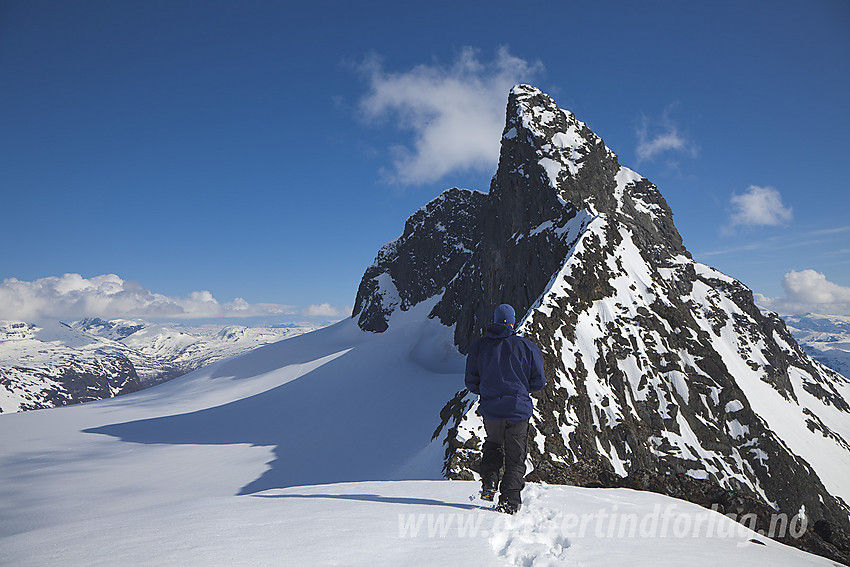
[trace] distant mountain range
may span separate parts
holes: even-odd
[[[839,372],[850,380],[850,317],[835,315],[823,315],[811,314],[787,316],[783,317],[790,332],[809,355],[823,364]]]
[[[319,328],[320,324],[304,323],[281,326],[248,327],[239,325],[214,325],[188,326],[177,324],[159,324],[138,320],[89,318],[69,324],[53,321],[35,323],[21,322],[0,322],[0,413],[5,413],[60,406],[106,398],[135,391],[177,377],[214,362],[264,345]]]

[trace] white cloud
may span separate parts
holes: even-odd
[[[394,120],[401,129],[414,133],[410,146],[397,146],[390,149],[394,157],[392,169],[384,172],[387,181],[404,185],[412,185],[433,182],[452,172],[465,170],[492,171],[496,167],[508,93],[515,84],[529,80],[543,69],[540,62],[531,63],[511,55],[506,48],[501,48],[493,62],[481,62],[475,49],[465,48],[451,67],[435,65],[420,65],[403,73],[386,73],[374,59],[361,66],[370,81],[370,89],[360,102],[360,108],[367,119],[374,121]]]
[[[827,280],[824,274],[811,269],[807,269],[798,272],[793,270],[785,274],[782,284],[785,291],[790,299],[804,303],[821,304],[850,303],[850,287],[841,286]]]
[[[657,134],[650,138],[647,134],[646,127],[638,131],[638,138],[637,155],[639,163],[644,161],[653,159],[656,155],[665,151],[674,150],[680,150],[686,146],[686,141],[675,129]]]
[[[783,276],[782,286],[786,296],[773,299],[760,294],[754,294],[757,303],[763,307],[776,311],[782,314],[793,314],[814,313],[832,315],[850,315],[850,287],[840,285],[829,281],[824,274],[811,269],[805,269],[801,271],[790,271]]]
[[[838,234],[850,231],[850,226],[842,226],[833,228],[821,229],[812,231],[808,234],[815,235],[827,235]]]
[[[636,148],[637,162],[651,161],[663,153],[675,151],[696,155],[696,146],[679,132],[678,128],[670,116],[675,105],[671,104],[665,109],[660,119],[653,122],[644,115],[639,122],[636,132],[638,142]]]
[[[198,318],[223,317],[249,317],[288,314],[295,312],[291,306],[264,303],[250,304],[243,299],[237,298],[231,302],[221,303],[215,299],[209,291],[194,291],[184,298],[171,297],[156,293],[142,287],[137,282],[126,281],[114,274],[102,275],[86,279],[79,274],[65,274],[60,277],[48,277],[25,282],[11,277],[0,283],[0,319],[33,321],[45,318],[65,320],[73,320],[85,317],[105,317]]]
[[[329,303],[323,303],[318,305],[311,305],[302,311],[302,315],[309,317],[326,317],[328,318],[343,317],[350,315],[352,309],[349,306],[342,309],[333,308]]]
[[[752,185],[743,194],[733,194],[730,199],[733,209],[730,219],[730,226],[776,226],[784,224],[790,221],[792,217],[792,208],[784,206],[780,193],[772,187],[761,187]]]

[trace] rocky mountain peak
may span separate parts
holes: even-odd
[[[818,535],[806,546],[834,557],[850,557],[850,523],[848,519],[850,448],[848,424],[850,387],[844,378],[806,356],[776,315],[759,311],[745,285],[691,258],[674,224],[672,211],[654,184],[619,163],[616,155],[588,127],[536,88],[518,84],[509,94],[499,165],[487,194],[449,190],[410,218],[401,237],[384,247],[362,280],[354,314],[363,330],[384,331],[394,312],[430,298],[435,302],[431,315],[454,329],[455,344],[462,353],[480,336],[497,304],[509,303],[517,310],[519,332],[541,346],[549,384],[536,398],[530,445],[533,480],[591,486],[624,486],[654,490],[707,505],[739,506],[764,516],[774,510],[792,516],[803,510],[823,533],[844,534],[848,541]],[[446,475],[452,478],[475,478],[484,433],[475,398],[462,389],[444,408],[438,433],[446,444]]]
[[[403,235],[384,246],[362,279],[353,313],[364,330],[383,332],[394,309],[405,309],[427,298],[444,292],[432,314],[448,325],[457,324],[456,341],[463,352],[489,319],[490,305],[511,301],[520,313],[530,309],[582,230],[593,218],[608,217],[629,228],[651,262],[660,264],[679,254],[689,257],[672,219],[672,211],[654,185],[640,175],[619,165],[616,154],[573,113],[560,109],[552,98],[531,85],[516,85],[509,94],[498,168],[487,194],[453,188],[427,204],[407,221]],[[462,309],[470,290],[478,290],[471,309]],[[614,244],[622,238],[615,230],[605,236]]]
[[[591,215],[606,214],[638,232],[645,250],[656,248],[665,250],[668,256],[686,252],[672,219],[673,213],[656,186],[637,173],[620,165],[617,156],[603,141],[572,113],[559,108],[551,97],[530,85],[516,85],[509,95],[506,120],[497,175],[499,182],[492,185],[490,193],[495,201],[500,201],[503,209],[522,208],[523,201],[555,198],[562,205],[586,211]],[[534,218],[525,223],[534,226]],[[532,197],[529,192],[540,193]]]
[[[572,194],[564,184],[567,179],[577,177],[586,163],[603,156],[610,165],[616,166],[616,155],[605,146],[602,140],[591,131],[570,112],[560,109],[548,95],[529,85],[516,85],[509,94],[506,116],[506,125],[502,139],[499,169],[505,169],[505,174],[520,177],[521,183],[497,187],[494,196],[499,196],[525,184],[530,188],[551,193],[562,200],[595,212],[594,202],[606,203],[613,184],[614,169],[604,185],[597,187],[594,195]]]

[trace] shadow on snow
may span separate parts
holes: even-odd
[[[408,332],[380,335],[354,332],[344,323],[269,345],[227,361],[213,368],[211,378],[229,377],[239,381],[275,371],[291,372],[294,379],[261,393],[205,409],[176,415],[119,423],[84,430],[88,433],[110,435],[127,442],[147,444],[248,444],[274,447],[275,458],[261,476],[244,486],[237,494],[251,494],[274,488],[355,481],[440,478],[439,463],[430,463],[424,468],[410,467],[410,460],[428,446],[443,404],[462,386],[462,376],[445,372],[445,365],[435,371],[422,365],[422,324]],[[304,374],[292,365],[310,365]]]
[[[254,497],[267,498],[294,498],[317,499],[335,499],[352,501],[373,502],[394,504],[415,505],[439,506],[469,510],[482,509],[481,505],[454,503],[431,499],[404,497],[392,497],[373,494],[255,494]]]

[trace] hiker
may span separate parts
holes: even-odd
[[[481,498],[492,502],[498,489],[499,495],[497,510],[510,514],[516,513],[521,507],[521,492],[524,486],[528,425],[533,409],[530,393],[541,390],[545,385],[542,355],[538,347],[529,340],[515,334],[515,311],[509,304],[502,304],[495,309],[494,322],[487,327],[485,335],[473,344],[467,357],[465,379],[467,390],[480,396],[479,410],[484,420],[486,435],[479,471],[482,483]],[[504,464],[504,475],[499,484],[499,473]]]

